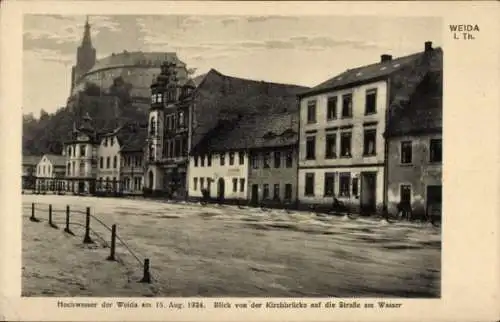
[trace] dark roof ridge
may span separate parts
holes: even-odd
[[[286,83],[273,82],[264,80],[259,80],[248,78],[246,78],[224,74],[214,69],[210,69],[212,70],[221,76],[225,78],[232,79],[247,81],[249,81],[259,83],[263,83],[272,85],[289,86],[300,87],[305,89],[309,89],[311,87],[306,87],[308,86],[294,84]]]

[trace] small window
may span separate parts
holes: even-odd
[[[85,157],[86,155],[86,147],[85,145],[81,145],[80,148],[80,156]]]
[[[110,166],[111,160],[109,156],[106,158],[106,168],[108,168],[109,169],[111,165]]]
[[[275,168],[279,168],[281,164],[281,153],[279,151],[275,151],[274,154],[274,166]]]
[[[239,153],[238,151],[239,164],[242,165],[244,164],[244,153],[245,152],[241,151]]]
[[[200,167],[204,167],[205,165],[205,156],[203,155],[201,156],[200,157]]]
[[[411,204],[411,194],[412,194],[410,185],[401,185],[400,188],[400,199],[401,203],[406,203]]]
[[[340,145],[341,153],[341,157],[348,158],[352,157],[351,156],[351,142],[352,136],[351,132],[345,132],[341,133],[341,140]]]
[[[316,146],[316,138],[313,136],[309,136],[311,137],[307,137],[306,142],[306,159],[309,160],[314,160],[316,156],[315,148]]]
[[[259,167],[259,154],[252,154],[251,160],[252,164],[252,168],[254,169],[258,169]]]
[[[229,155],[229,165],[234,165],[235,158],[235,154],[234,152],[230,152]]]
[[[114,156],[113,159],[113,168],[115,168],[116,169],[118,165],[117,164],[117,156]]]
[[[198,167],[198,156],[195,156],[194,159],[194,167]]]
[[[233,188],[233,192],[237,192],[238,188],[238,180],[237,178],[233,178],[232,180]]]
[[[99,167],[102,169],[104,166],[104,161],[103,157],[100,157],[99,162]]]
[[[198,180],[200,180],[200,189],[204,189],[204,178],[202,177]]]
[[[268,198],[269,200],[269,186],[268,184],[264,184],[263,187],[263,199],[267,200]]]
[[[350,177],[350,173],[341,173],[339,176],[339,196],[344,197],[349,197],[350,195],[350,183],[351,179]]]
[[[346,94],[342,96],[342,118],[348,118],[352,117],[352,94]]]
[[[286,157],[286,166],[287,168],[291,168],[293,165],[293,152],[294,151],[290,150],[288,152],[287,150]]]
[[[273,195],[273,200],[279,200],[280,198],[280,184],[274,184]]]
[[[220,153],[220,165],[223,166],[225,165],[225,153]]]
[[[306,173],[305,176],[305,195],[308,196],[314,196],[314,173]]]
[[[337,96],[331,96],[333,97],[328,97],[327,104],[327,120],[333,120],[337,118],[337,103],[338,101]]]
[[[326,139],[325,154],[326,158],[329,159],[336,158],[337,156],[337,147],[336,145],[337,137],[336,133],[329,133],[326,135]]]
[[[437,163],[438,163],[442,162],[442,139],[431,139],[430,142],[430,162]]]
[[[196,177],[194,178],[193,179],[193,187],[195,191],[197,190],[198,182],[198,178]]]
[[[316,123],[316,106],[317,102],[316,100],[312,100],[307,102],[307,122],[310,123]]]
[[[334,189],[335,177],[335,173],[330,172],[326,172],[324,175],[324,195],[327,196],[334,196]]]
[[[244,178],[240,178],[240,192],[244,192],[245,188],[245,180]]]
[[[365,156],[372,156],[376,154],[376,130],[374,129],[368,129],[364,131],[364,152],[363,152]]]
[[[263,155],[263,167],[266,168],[270,168],[270,154],[269,152],[265,152]]]
[[[410,141],[405,141],[401,142],[401,163],[404,164],[411,164],[412,162],[412,142]]]
[[[207,156],[207,166],[210,167],[212,166],[212,156],[213,155],[209,154]]]
[[[365,114],[367,115],[376,113],[376,108],[377,90],[375,89],[371,89],[366,91],[365,100]]]

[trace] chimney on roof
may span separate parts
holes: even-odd
[[[425,44],[425,52],[428,52],[433,50],[432,46],[432,42],[430,41],[426,41]]]
[[[381,62],[385,62],[393,60],[392,59],[392,55],[384,54],[382,55],[381,56]]]

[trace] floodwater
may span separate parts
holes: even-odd
[[[85,296],[151,296],[174,297],[178,296],[229,297],[243,296],[310,297],[383,297],[429,298],[440,297],[441,261],[441,230],[428,223],[388,222],[378,219],[337,217],[305,212],[226,206],[160,202],[141,200],[64,196],[23,195],[23,291],[24,295]],[[95,244],[82,246],[83,230],[82,226],[71,226],[77,236],[71,236],[63,233],[66,205],[70,205],[72,223],[85,223],[84,209],[91,206],[91,236]],[[103,259],[109,255],[110,226],[117,224],[118,241],[115,249],[120,262],[111,262]],[[137,282],[143,275],[142,261],[146,258],[150,260],[153,283],[145,285]],[[61,227],[58,231],[47,226],[48,204],[52,204],[54,221]],[[37,204],[36,216],[45,222],[35,223],[28,220],[32,201]]]

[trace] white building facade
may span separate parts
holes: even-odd
[[[331,205],[335,198],[347,205],[369,211],[375,211],[384,205],[384,170],[385,148],[384,132],[386,127],[387,95],[387,81],[380,80],[327,91],[302,97],[300,101],[300,123],[298,192],[299,202],[303,204]]]
[[[230,151],[198,156],[190,156],[189,161],[189,181],[188,185],[189,189],[189,197],[194,198],[201,198],[203,188],[209,191],[210,197],[222,200],[247,200],[248,172],[248,154],[243,151]]]
[[[114,191],[118,191],[122,188],[120,182],[120,171],[121,165],[120,144],[115,133],[111,133],[100,138],[100,143],[98,147],[98,160],[99,160],[97,176],[97,189],[100,191],[105,191],[109,190]]]

